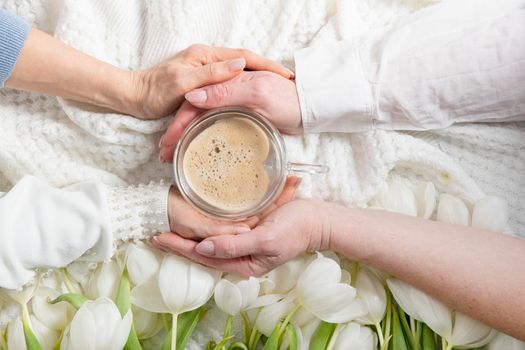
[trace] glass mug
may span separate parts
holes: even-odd
[[[239,107],[230,107],[210,110],[197,117],[186,129],[176,147],[173,160],[175,183],[183,197],[195,208],[206,215],[225,220],[242,220],[256,215],[262,212],[279,197],[284,187],[288,173],[296,173],[323,174],[328,172],[328,167],[321,165],[287,162],[284,139],[277,129],[265,118],[254,111]],[[266,159],[263,164],[269,180],[265,195],[260,201],[251,207],[235,210],[222,208],[212,205],[198,195],[191,187],[185,173],[183,162],[185,153],[192,141],[203,131],[218,121],[227,118],[245,118],[254,123],[264,132],[269,142],[269,151]]]

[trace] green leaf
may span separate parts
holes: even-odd
[[[124,267],[118,286],[115,301],[115,303],[122,317],[123,317],[129,312],[131,312],[131,287],[129,279],[129,275],[126,267]],[[142,350],[142,347],[140,343],[133,323],[132,323],[130,332],[126,343],[123,350]]]
[[[63,301],[67,302],[71,305],[77,310],[87,301],[89,300],[84,295],[72,293],[67,293],[61,295],[55,299],[49,302],[52,304],[55,304],[59,302],[63,302]]]
[[[240,342],[236,342],[232,344],[228,347],[228,350],[233,350],[237,349],[244,350],[249,350],[247,346],[244,343]]]
[[[214,346],[215,348],[216,342],[214,340],[210,340],[207,345],[206,350],[213,350]]]
[[[170,330],[167,334],[164,342],[162,348],[162,350],[170,350],[171,348],[172,331]]]
[[[412,334],[412,331],[408,323],[406,314],[405,313],[402,309],[402,308],[398,306],[399,316],[399,317],[404,335],[405,341],[406,339],[409,346],[409,349],[416,350],[417,350],[416,343],[415,345],[415,340]]]
[[[264,344],[263,350],[278,350],[279,348],[279,341],[281,334],[281,330],[282,322],[278,322],[278,323],[272,332],[270,336],[266,341]]]
[[[289,341],[289,345],[288,349],[291,350],[297,350],[298,346],[298,342],[297,335],[295,328],[292,324],[288,324],[286,327],[286,333],[285,333],[288,337]]]
[[[437,345],[435,340],[434,333],[426,324],[422,323],[421,324],[422,329],[421,344],[421,349],[426,350],[437,350]]]
[[[29,326],[25,320],[23,320],[23,328],[26,346],[27,350],[42,350],[42,348],[36,337]]]
[[[392,341],[391,345],[393,350],[409,350],[409,347],[405,338],[405,337],[399,316],[396,306],[393,303],[392,310]]]
[[[326,348],[330,341],[335,329],[337,325],[333,323],[329,323],[322,321],[319,326],[311,338],[310,345],[309,350],[327,349]]]
[[[226,345],[233,337],[234,336],[230,336],[223,338],[214,348],[214,350],[221,350],[225,349]]]

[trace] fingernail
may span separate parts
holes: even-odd
[[[290,79],[294,79],[295,77],[295,73],[289,69],[285,68],[289,75],[290,75]]]
[[[166,162],[164,158],[163,159],[163,155],[161,151],[159,154],[159,161],[163,163],[164,163]]]
[[[190,92],[188,92],[185,96],[186,100],[190,102],[191,103],[201,103],[206,101],[207,100],[207,96],[206,91],[202,90],[194,90]]]
[[[247,226],[240,226],[236,228],[235,232],[238,234],[242,234],[247,233],[251,231],[251,228]]]
[[[214,243],[210,241],[204,241],[198,244],[197,244],[196,248],[195,248],[198,253],[202,255],[209,256],[213,256],[215,252]]]
[[[164,135],[160,138],[159,142],[158,147],[161,148],[163,144],[164,136],[166,135]]]
[[[228,69],[232,72],[238,71],[244,69],[246,62],[244,58],[237,58],[239,59],[235,59],[228,62]]]

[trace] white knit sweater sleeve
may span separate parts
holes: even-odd
[[[525,2],[521,0],[453,0],[442,2],[411,14],[391,27],[368,31],[364,34],[338,42],[326,42],[299,51],[295,54],[297,87],[305,131],[315,132],[344,132],[365,131],[374,128],[397,130],[426,130],[446,127],[454,123],[492,121],[517,121],[525,118],[525,24]],[[351,21],[340,24],[351,26]]]
[[[54,188],[34,177],[26,176],[7,193],[0,193],[0,288],[16,289],[31,281],[37,268],[60,268],[78,259],[89,261],[104,261],[112,256],[114,240],[121,240],[146,237],[156,232],[169,231],[167,212],[167,198],[170,186],[162,184],[153,184],[136,187],[108,187],[96,182],[84,182],[61,189]]]

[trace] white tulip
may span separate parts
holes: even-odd
[[[415,193],[416,200],[417,204],[417,214],[418,216],[426,219],[430,218],[434,210],[436,202],[436,190],[434,184],[431,182],[421,182],[417,187]]]
[[[297,280],[307,264],[313,257],[305,254],[281,265],[268,273],[262,281],[261,284],[262,292],[265,294],[273,293],[280,294],[286,294],[296,286]]]
[[[116,261],[112,260],[106,262],[102,262],[91,276],[85,292],[89,298],[94,299],[101,297],[105,297],[111,299],[115,298],[122,271]]]
[[[482,199],[477,201],[474,206],[472,216],[472,226],[488,230],[499,232],[503,232],[506,227],[508,219],[508,210],[507,203],[499,197],[487,196]]]
[[[454,347],[480,347],[488,343],[494,334],[491,328],[457,311],[453,311],[447,306],[437,300],[415,288],[397,279],[388,279],[387,283],[396,301],[405,312],[415,319],[425,323],[435,332],[446,340],[450,348]]]
[[[498,333],[491,341],[487,346],[487,350],[525,350],[525,343],[519,340],[502,333]]]
[[[345,325],[335,334],[336,340],[333,350],[373,350],[377,348],[377,339],[376,334],[372,332],[370,328],[357,324],[352,322]]]
[[[298,302],[305,308],[323,321],[335,323],[344,323],[365,315],[366,309],[363,303],[356,300],[356,290],[350,285],[341,283],[341,268],[334,260],[320,256],[309,264],[301,275],[298,280],[296,289]]]
[[[237,315],[240,311],[245,309],[255,302],[259,294],[260,285],[257,278],[251,277],[248,279],[242,279],[232,275],[228,275],[217,283],[215,287],[214,299],[217,305],[221,310],[230,315],[233,316]]]
[[[373,207],[379,207],[389,211],[400,213],[412,216],[417,216],[418,212],[417,208],[416,199],[414,193],[410,187],[408,181],[398,176],[391,176],[389,180],[381,187],[377,195],[370,201],[369,205]]]
[[[62,303],[50,304],[50,301],[55,299],[62,293],[47,287],[39,287],[31,301],[32,310],[36,318],[50,328],[59,331],[65,329],[68,324],[73,312],[72,307],[66,303]]]
[[[31,327],[32,330],[43,350],[52,350],[58,341],[60,336],[59,332],[48,327],[43,323],[41,323],[38,319],[31,315],[30,317]],[[25,350],[26,346],[22,320],[18,318],[9,323],[7,334],[7,343],[8,349]]]
[[[452,195],[444,193],[440,195],[439,200],[437,211],[437,221],[453,224],[464,225],[470,225],[470,214],[468,209],[464,202],[460,199]]]
[[[166,255],[163,260],[158,274],[154,276],[144,283],[134,288],[131,292],[133,304],[151,312],[179,314],[198,308],[207,302],[212,295],[216,284],[221,274],[221,272],[190,261],[182,257],[171,255]]]
[[[356,279],[355,287],[357,291],[358,299],[363,301],[366,306],[367,312],[365,316],[359,318],[357,321],[363,324],[374,325],[379,325],[385,314],[387,301],[385,287],[375,274],[366,267],[362,266],[359,270]]]
[[[90,282],[90,278],[93,274],[96,267],[96,263],[91,262],[79,261],[77,260],[66,267],[67,273],[70,279],[74,281],[81,286],[81,290],[85,292],[88,288]]]
[[[300,338],[298,342],[298,348],[301,350],[309,350],[310,346],[311,339],[313,335],[319,326],[321,320],[317,318],[315,319],[309,323],[299,328],[300,332],[297,333]]]
[[[60,350],[78,350],[80,345],[82,350],[120,350],[124,347],[131,329],[132,315],[130,311],[122,318],[119,311],[114,303],[109,299],[102,297],[94,301],[89,301],[85,302],[75,315],[68,330],[64,334]]]
[[[145,339],[149,338],[153,336],[159,332],[163,325],[162,319],[160,314],[150,312],[132,305],[133,321],[136,333],[139,339]]]
[[[129,244],[126,251],[127,261],[126,263],[130,280],[133,285],[139,285],[144,283],[157,273],[163,258],[162,252],[147,245],[141,242]]]
[[[269,337],[280,320],[286,316],[294,307],[293,298],[288,297],[276,303],[261,308],[255,323],[258,330],[263,334],[268,337]]]

